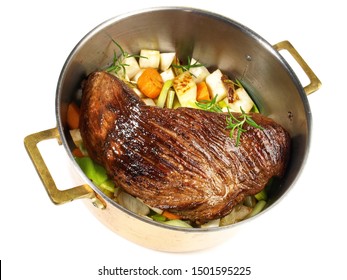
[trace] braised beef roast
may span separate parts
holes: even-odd
[[[264,128],[261,130],[247,125],[243,126],[247,131],[242,133],[239,145],[235,145],[236,137],[230,137],[230,130],[226,130],[226,115],[190,108],[168,109],[145,105],[132,89],[114,76],[105,72],[93,72],[88,77],[83,87],[80,126],[81,134],[86,148],[91,158],[105,167],[110,177],[127,192],[140,199],[150,206],[171,211],[186,219],[199,223],[218,218],[227,214],[248,195],[256,194],[264,188],[270,178],[284,175],[290,147],[290,138],[285,129],[271,119],[256,113],[252,114],[253,120]]]

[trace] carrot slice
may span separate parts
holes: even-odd
[[[178,215],[170,212],[166,210],[165,209],[162,213],[162,216],[166,217],[167,219],[174,220],[180,219],[182,218]]]
[[[67,116],[67,123],[70,129],[75,129],[79,128],[80,110],[76,103],[73,102],[68,105]]]
[[[72,152],[73,156],[78,157],[83,157],[84,156],[80,149],[78,148],[74,148]]]
[[[210,97],[208,88],[206,82],[205,83],[204,81],[197,84],[197,101],[210,100]]]
[[[158,97],[160,93],[163,86],[163,80],[161,76],[157,70],[153,68],[146,68],[143,72],[139,78],[137,83],[138,87],[143,94],[152,99]]]

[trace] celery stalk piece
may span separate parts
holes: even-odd
[[[175,96],[175,91],[172,89],[171,88],[168,92],[168,95],[166,101],[166,107],[172,109],[173,107]]]
[[[257,203],[250,214],[249,214],[247,218],[248,218],[252,217],[260,213],[264,208],[266,204],[266,201],[262,200],[258,201]]]
[[[97,185],[99,185],[104,182],[108,179],[106,172],[106,170],[100,165],[94,163],[90,157],[84,157],[80,158],[76,157],[75,159],[77,163],[78,163],[85,175]]]
[[[166,221],[166,217],[163,216],[157,213],[151,216],[151,218],[155,221],[161,222],[165,222]]]
[[[161,108],[163,108],[165,104],[167,98],[168,92],[172,85],[173,81],[171,80],[167,80],[164,84],[162,88],[158,98],[157,103],[156,105]]]
[[[105,168],[98,164],[94,163],[94,167],[95,171],[93,178],[91,178],[96,185],[98,186],[102,183],[106,181],[108,178]]]
[[[168,225],[180,227],[190,228],[193,227],[184,221],[177,219],[174,220],[170,220],[163,222],[163,223]]]
[[[103,189],[107,190],[113,193],[115,190],[115,184],[114,182],[110,180],[105,180],[107,181],[102,182],[99,187]]]
[[[91,176],[92,178],[95,172],[94,165],[94,164],[90,157],[76,157],[75,159],[78,164],[82,170],[89,179],[91,179]]]
[[[267,199],[267,194],[264,188],[263,190],[258,193],[254,195],[255,197],[258,201],[262,200],[266,201]]]

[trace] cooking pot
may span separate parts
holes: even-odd
[[[322,84],[291,44],[287,41],[272,45],[250,29],[230,19],[217,14],[192,8],[168,7],[147,9],[115,17],[101,24],[87,34],[74,48],[64,64],[57,84],[55,110],[57,123],[56,127],[27,136],[24,141],[29,155],[53,203],[60,204],[82,198],[85,199],[86,205],[97,218],[116,233],[140,245],[157,250],[175,252],[192,251],[211,247],[230,237],[236,227],[252,220],[273,208],[297,181],[303,169],[309,150],[311,131],[311,112],[307,96],[318,89]],[[286,174],[279,184],[276,191],[270,195],[268,206],[259,215],[233,225],[215,228],[181,228],[161,224],[135,214],[122,207],[102,193],[85,175],[76,163],[72,154],[73,144],[67,124],[67,108],[69,103],[78,98],[81,82],[90,72],[101,69],[112,62],[115,46],[111,39],[115,39],[128,53],[138,54],[141,49],[157,49],[163,51],[175,51],[183,58],[192,57],[197,58],[212,68],[218,68],[241,81],[263,114],[271,117],[287,129],[291,136],[292,142],[291,158]],[[66,190],[58,189],[37,147],[39,142],[53,138],[57,139],[64,147],[76,172],[84,179],[85,184]],[[305,72],[309,79],[309,85],[303,87],[294,72],[279,52],[283,49],[288,51]]]

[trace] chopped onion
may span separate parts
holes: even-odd
[[[118,203],[127,209],[139,215],[147,216],[150,212],[150,210],[148,206],[138,199],[129,194],[125,192],[120,192],[117,197]]]

